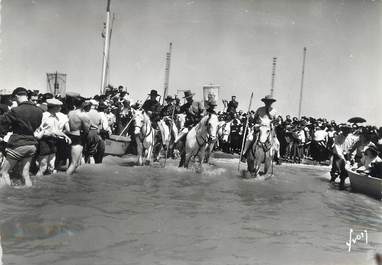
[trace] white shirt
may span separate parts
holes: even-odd
[[[318,142],[321,141],[326,141],[328,136],[328,133],[324,130],[316,130],[318,131],[314,132],[314,140]]]
[[[37,129],[36,130],[34,134],[36,138],[41,139],[44,135],[51,134],[49,133],[60,131],[60,127],[59,118],[55,115],[54,115],[49,112],[44,112],[42,116],[42,121],[40,127]]]
[[[256,110],[255,117],[257,117],[256,123],[260,125],[266,126],[270,126],[272,120],[275,118],[277,113],[275,109],[271,107],[269,109],[269,116],[264,105],[261,107],[260,107]]]

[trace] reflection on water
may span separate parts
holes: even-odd
[[[315,168],[275,167],[276,177],[265,181],[246,181],[239,179],[234,162],[226,159],[214,160],[215,166],[207,166],[202,174],[197,174],[192,170],[178,169],[175,161],[170,161],[167,168],[151,167],[126,167],[127,160],[107,157],[105,165],[83,168],[78,175],[71,177],[59,175],[38,179],[32,189],[3,188],[0,192],[0,217],[2,244],[4,251],[3,264],[71,264],[75,265],[88,264],[294,264],[373,264],[372,258],[376,250],[382,251],[382,220],[381,203],[362,195],[337,191],[328,185],[326,170]],[[352,247],[352,252],[348,254],[346,243],[350,228],[368,230],[369,245],[361,244]]]

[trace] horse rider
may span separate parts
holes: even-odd
[[[147,114],[149,117],[151,121],[154,128],[156,127],[156,123],[158,122],[160,118],[161,105],[158,100],[157,102],[157,97],[159,96],[156,90],[151,90],[150,94],[147,94],[151,97],[143,103],[142,108]]]
[[[275,109],[274,109],[272,105],[272,104],[277,101],[270,95],[268,95],[261,99],[261,100],[265,105],[257,109],[254,115],[254,125],[251,131],[253,132],[248,132],[246,139],[245,146],[243,150],[243,157],[245,158],[248,150],[253,142],[253,140],[256,140],[257,138],[260,126],[267,126],[271,128],[273,123],[277,116],[275,115],[277,114]],[[275,140],[276,136],[272,136]]]
[[[176,94],[174,99],[175,101],[175,111],[176,115],[178,113],[180,113],[180,107],[181,109],[180,102],[180,97],[179,99],[177,95]]]
[[[172,96],[168,95],[165,100],[167,104],[161,109],[160,114],[161,119],[158,123],[158,127],[161,132],[162,136],[162,140],[163,144],[167,146],[169,143],[171,137],[171,133],[173,133],[175,138],[177,136],[178,132],[178,131],[173,121],[174,115],[178,113],[177,112],[176,107],[174,103],[174,99]],[[165,137],[165,131],[164,126],[168,126],[170,134],[168,137]]]
[[[216,100],[212,98],[213,99],[209,99],[206,103],[206,114],[213,114],[217,115],[216,111],[215,113],[215,109],[217,105],[217,104]]]
[[[194,126],[201,120],[204,112],[204,108],[202,104],[199,102],[193,100],[194,93],[191,93],[191,90],[187,90],[185,91],[184,92],[184,97],[183,97],[187,102],[181,106],[180,111],[180,113],[182,113],[186,114],[186,117],[184,127],[180,133],[178,135],[175,141],[176,144],[193,126]]]

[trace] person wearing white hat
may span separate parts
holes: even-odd
[[[55,165],[56,154],[57,148],[56,150],[57,139],[61,138],[69,143],[72,141],[62,132],[63,128],[60,128],[60,122],[57,113],[61,111],[62,102],[54,98],[48,99],[46,101],[48,107],[47,111],[43,113],[42,122],[40,127],[36,130],[34,134],[38,141],[38,156],[37,160],[39,165],[39,169],[36,176],[41,176],[45,174],[50,174],[55,172],[54,163]]]

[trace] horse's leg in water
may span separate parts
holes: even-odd
[[[264,153],[262,149],[258,148],[256,148],[255,151],[254,169],[254,172],[255,176],[259,175],[260,170],[262,162],[263,162],[264,158]]]
[[[209,161],[209,159],[211,151],[211,145],[213,148],[213,143],[209,143],[206,148],[204,153],[204,157],[201,159],[203,159],[203,163],[208,163]]]
[[[209,144],[208,146],[201,147],[198,154],[199,161],[198,162],[198,172],[202,172],[203,170],[203,165],[202,165],[206,156],[208,151],[207,148],[209,148]]]
[[[270,168],[273,157],[271,156],[272,152],[270,151],[269,151],[265,154],[266,158],[265,156],[264,167],[264,175],[268,173],[269,168]]]
[[[255,158],[254,155],[252,147],[251,150],[248,150],[247,155],[247,169],[250,173],[254,173],[255,170],[254,165]]]
[[[137,152],[138,160],[137,162],[139,166],[142,166],[143,164],[143,159],[142,155],[143,151],[143,144],[137,135],[136,139],[137,147]]]
[[[193,154],[185,152],[185,156],[184,165],[185,168],[188,168],[189,166],[190,161],[193,156]]]
[[[149,165],[150,165],[152,156],[154,155],[153,152],[154,152],[155,136],[154,132],[152,132],[151,135],[146,138],[146,151],[147,149],[146,164]]]

